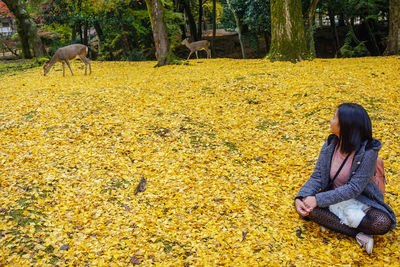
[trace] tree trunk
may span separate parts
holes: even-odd
[[[183,14],[183,21],[179,23],[179,27],[181,31],[182,35],[181,34],[181,39],[183,40],[187,38],[186,33],[186,27],[184,9],[184,5],[180,2],[182,1],[174,1],[174,12],[181,13]],[[135,39],[137,39],[137,36],[135,36]]]
[[[134,35],[136,34],[135,30],[130,28],[128,25],[124,24],[122,26],[122,33],[121,31],[122,40],[124,47],[124,54],[128,60],[130,53],[134,50],[135,44],[132,39],[132,38],[129,37],[129,34],[133,34]]]
[[[80,20],[78,23],[78,30],[80,38],[79,42],[82,43],[83,41],[83,37],[82,24]]]
[[[266,48],[266,53],[268,54],[270,50],[270,47],[271,41],[269,32],[266,30],[265,30],[263,35],[264,35],[265,44]]]
[[[84,38],[83,39],[82,23],[82,19],[80,18],[77,23],[78,25],[78,30],[80,38],[80,43],[82,43]],[[78,11],[81,16],[82,10],[82,0],[78,0],[77,7],[78,5]]]
[[[197,30],[195,21],[189,5],[188,0],[182,0],[182,4],[184,5],[184,10],[188,19],[189,26],[190,30],[191,37],[192,37],[194,41],[198,41],[199,40],[197,37]]]
[[[162,66],[167,65],[171,63],[172,54],[170,51],[170,46],[166,24],[165,22],[164,9],[162,5],[161,0],[146,0],[146,3],[152,25],[153,35],[156,51],[156,56],[158,63],[156,66]]]
[[[45,56],[47,53],[40,37],[38,36],[36,28],[35,28],[34,32],[30,32],[32,45],[33,46],[34,56],[38,58]]]
[[[230,0],[227,0],[227,3],[229,8],[233,14],[235,20],[236,26],[236,31],[237,31],[240,44],[241,48],[242,56],[243,59],[246,59],[245,48],[243,39],[241,29],[240,21],[238,17],[236,12],[232,6]]]
[[[35,26],[33,21],[27,11],[23,0],[4,0],[3,2],[5,3],[11,12],[15,15],[17,24],[17,30],[19,35],[20,35],[23,53],[25,58],[32,58],[32,54],[30,50],[32,47],[35,57],[42,57],[46,55],[46,51],[40,38],[37,33],[37,30]]]
[[[212,56],[215,57],[216,57],[215,50],[215,45],[216,29],[216,0],[213,0],[213,23],[212,27],[213,25],[212,40]]]
[[[179,26],[181,30],[182,34],[182,40],[186,39],[187,38],[185,25],[184,24],[180,24]]]
[[[369,21],[369,19],[365,19],[364,22],[367,28],[369,36],[370,36],[371,42],[373,46],[374,50],[374,56],[380,56],[380,51],[378,46],[377,43],[375,36],[371,28]]]
[[[339,26],[345,26],[344,11],[340,11],[339,18]]]
[[[89,37],[88,38],[89,25],[88,21],[85,19],[84,25],[84,29],[83,44],[87,46],[88,45]]]
[[[316,9],[317,3],[318,5],[318,0],[310,0],[310,5],[309,9],[307,13],[306,23],[305,24],[307,28],[306,31],[306,40],[307,48],[314,57],[316,56],[315,49],[313,31],[314,14]]]
[[[389,34],[388,38],[387,47],[384,54],[389,55],[400,54],[400,0],[390,0],[389,3]]]
[[[319,16],[318,19],[319,23],[319,27],[322,27],[323,25],[323,18],[322,20],[323,16],[322,18],[323,12],[321,11],[321,7],[319,7],[319,13],[318,11]]]
[[[352,38],[352,39],[356,45],[360,44],[360,41],[356,35],[354,29],[353,24],[354,26],[354,20],[352,19],[349,20],[347,24],[348,28],[349,31]]]
[[[309,56],[306,47],[301,1],[299,0],[271,0],[271,47],[269,55],[270,60],[293,61],[299,60],[301,61]]]
[[[197,27],[198,32],[197,34],[198,40],[201,40],[202,38],[202,23],[203,7],[203,1],[201,0],[199,0],[199,4],[198,17],[198,29]]]
[[[100,24],[98,20],[94,20],[94,27],[98,36],[99,41],[98,48],[98,52],[100,52],[102,43],[104,40],[104,35]]]
[[[72,25],[72,32],[71,37],[72,43],[75,43],[76,39],[76,33],[77,35],[76,28],[77,28],[75,23],[73,24]]]
[[[339,40],[338,33],[336,25],[335,16],[333,9],[330,7],[328,7],[328,17],[329,15],[330,24],[333,36],[335,43],[335,53],[336,55],[339,50],[340,46]]]

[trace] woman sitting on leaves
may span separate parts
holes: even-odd
[[[394,212],[384,201],[384,196],[380,189],[371,179],[374,175],[378,153],[382,143],[379,140],[372,138],[372,131],[371,120],[363,107],[357,104],[349,103],[340,104],[331,121],[331,133],[321,150],[314,171],[309,179],[300,190],[295,199],[296,211],[303,217],[322,225],[321,229],[328,228],[340,233],[355,237],[360,246],[365,248],[368,253],[372,253],[373,243],[373,235],[383,235],[396,226],[396,218]]]

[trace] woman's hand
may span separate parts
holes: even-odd
[[[302,216],[306,216],[313,210],[309,208],[305,205],[305,203],[300,199],[296,199],[295,202],[296,211]]]
[[[314,196],[308,196],[303,199],[303,202],[308,209],[311,209],[310,213],[316,206],[317,208],[317,204],[316,197]]]

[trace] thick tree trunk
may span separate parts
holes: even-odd
[[[232,13],[234,17],[236,25],[236,31],[237,31],[240,44],[241,48],[242,56],[243,59],[246,59],[246,56],[244,43],[241,30],[241,26],[240,21],[238,17],[236,12],[232,6],[230,0],[227,0],[227,2],[228,6]]]
[[[198,19],[198,26],[197,31],[198,29],[197,37],[200,41],[202,38],[202,24],[203,8],[203,1],[201,0],[197,1],[199,2]]]
[[[164,9],[162,5],[161,0],[146,0],[146,3],[150,18],[152,26],[153,32],[153,36],[155,44],[156,52],[156,56],[158,63],[156,66],[162,66],[167,65],[171,63],[172,54],[170,51],[170,46],[166,24],[165,22]]]
[[[299,0],[271,0],[271,47],[269,57],[272,60],[293,61],[299,60],[301,61],[309,56],[306,47],[301,1]]]
[[[20,37],[21,45],[24,58],[31,58],[33,57],[30,49],[29,38],[29,36],[24,27],[18,22],[18,18],[17,21],[17,31]]]
[[[306,29],[306,40],[307,48],[314,57],[316,56],[315,50],[313,30],[314,14],[316,9],[317,3],[318,5],[318,0],[310,0],[310,6],[307,13],[306,23],[305,24],[307,28]]]
[[[191,37],[192,37],[194,41],[198,41],[199,40],[197,37],[197,30],[195,20],[190,8],[190,6],[188,0],[182,0],[182,4],[184,5],[184,9],[186,16],[187,16],[190,30]]]
[[[213,0],[213,13],[212,34],[212,57],[216,57],[215,52],[215,45],[216,29],[216,0]]]
[[[30,50],[32,47],[35,57],[42,57],[46,55],[46,51],[40,38],[37,33],[37,30],[31,18],[26,9],[25,4],[23,0],[4,0],[3,2],[5,3],[11,12],[15,15],[17,23],[17,30],[19,35],[20,35],[23,53],[25,58],[32,58],[32,54]]]
[[[389,33],[386,51],[385,51],[384,55],[389,55],[400,54],[400,0],[390,0],[389,3]]]

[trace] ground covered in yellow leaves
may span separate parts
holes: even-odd
[[[293,197],[312,172],[319,151],[329,132],[329,122],[337,105],[343,102],[358,102],[367,109],[373,121],[374,137],[382,140],[383,148],[379,155],[384,159],[387,178],[386,200],[398,217],[400,212],[400,145],[399,123],[400,111],[400,59],[396,57],[314,60],[295,64],[260,60],[236,60],[228,59],[190,60],[188,65],[153,68],[156,62],[92,62],[92,75],[84,76],[82,62],[73,63],[74,77],[67,70],[64,78],[59,64],[44,78],[41,68],[0,76],[0,264],[17,266],[36,264],[114,266],[132,264],[176,266],[249,265],[318,265],[345,264],[360,265],[372,262],[382,265],[400,262],[400,233],[397,229],[375,239],[374,253],[369,257],[356,243],[354,239],[328,231],[322,233],[316,224],[300,220],[293,207]],[[141,177],[147,178],[146,191],[135,194],[135,189]]]

